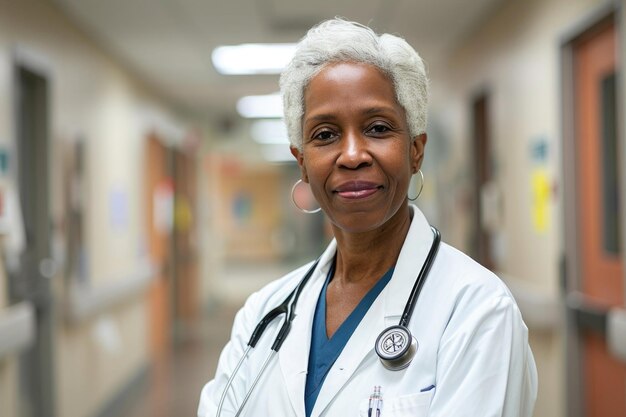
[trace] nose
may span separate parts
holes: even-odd
[[[341,142],[340,154],[337,160],[337,164],[344,168],[353,169],[357,169],[362,167],[371,165],[372,161],[372,157],[368,145],[368,138],[359,131],[354,131],[350,130],[343,135]]]

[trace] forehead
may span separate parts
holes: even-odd
[[[390,78],[376,67],[369,64],[350,62],[342,62],[327,65],[311,79],[305,91],[304,99],[305,103],[305,113],[319,107],[323,107],[342,102],[355,104],[366,102],[370,100],[391,106],[398,106],[394,86]]]

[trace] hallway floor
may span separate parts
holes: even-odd
[[[209,314],[205,315],[195,328],[186,336],[184,341],[174,348],[170,357],[152,368],[142,387],[137,390],[137,394],[133,394],[126,401],[117,417],[193,417],[197,415],[197,409],[201,388],[214,375],[219,355],[229,337],[234,315],[240,306],[221,305],[215,307]]]

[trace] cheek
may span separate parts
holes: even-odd
[[[405,144],[399,144],[391,149],[386,149],[384,161],[387,168],[395,172],[398,177],[406,175],[412,175],[412,171],[416,165],[410,148]]]

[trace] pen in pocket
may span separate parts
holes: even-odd
[[[383,403],[381,392],[381,386],[374,386],[373,394],[371,394],[369,398],[368,411],[368,417],[380,417]]]

